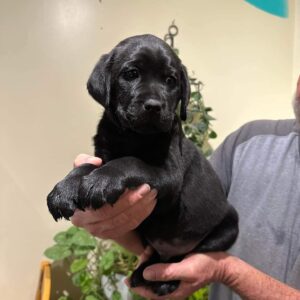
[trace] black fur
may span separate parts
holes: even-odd
[[[110,53],[103,56],[95,67],[88,81],[87,87],[90,95],[106,109],[98,127],[95,139],[95,155],[103,159],[104,164],[99,168],[87,164],[74,169],[62,181],[57,184],[47,198],[49,210],[56,220],[62,217],[69,219],[76,208],[83,209],[87,207],[98,208],[105,203],[114,204],[127,187],[132,188],[145,183],[158,190],[158,200],[154,211],[137,229],[143,239],[156,250],[152,258],[137,269],[131,277],[131,286],[146,285],[159,295],[164,295],[176,290],[179,281],[165,282],[149,282],[143,279],[142,272],[145,267],[156,262],[167,262],[180,261],[188,252],[224,251],[234,243],[238,233],[238,217],[236,211],[227,202],[218,179],[209,163],[190,141],[183,136],[180,119],[175,115],[176,107],[180,104],[180,117],[185,120],[190,91],[188,76],[185,68],[173,51],[165,42],[151,35],[143,35],[129,38],[118,44]]]

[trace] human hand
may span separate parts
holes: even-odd
[[[147,267],[144,271],[143,275],[146,280],[155,281],[168,281],[179,280],[181,281],[179,287],[173,293],[163,296],[158,296],[150,291],[150,290],[143,287],[140,287],[132,289],[134,292],[146,298],[153,299],[182,299],[190,295],[197,290],[212,282],[221,281],[221,282],[225,281],[226,259],[230,256],[223,252],[213,252],[215,253],[203,254],[193,254],[189,255],[180,262],[168,264],[157,264]],[[143,254],[143,260],[147,255]],[[129,286],[129,280],[125,281]]]
[[[71,218],[72,223],[76,226],[82,227],[92,234],[100,238],[107,239],[113,239],[117,241],[124,240],[125,235],[129,234],[128,238],[137,240],[132,232],[145,218],[149,216],[155,206],[156,202],[157,190],[150,190],[150,186],[147,184],[143,184],[143,185],[134,190],[127,190],[122,194],[118,200],[113,206],[106,204],[99,209],[95,210],[91,209],[86,209],[85,211],[77,210]],[[90,163],[100,166],[102,162],[100,158],[90,156],[85,154],[81,154],[74,160],[74,166],[77,167],[85,163]],[[125,247],[124,243],[121,242]]]
[[[298,122],[300,122],[300,75],[299,75],[297,83],[295,95],[293,101],[293,106],[295,115]]]

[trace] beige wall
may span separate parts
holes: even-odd
[[[72,161],[76,154],[82,152],[92,153],[91,140],[101,110],[99,106],[91,100],[86,91],[85,84],[91,69],[101,53],[107,52],[121,39],[133,34],[152,33],[162,37],[173,18],[180,29],[180,34],[176,40],[183,61],[190,71],[195,71],[196,76],[205,83],[204,93],[206,104],[214,108],[213,114],[217,119],[213,126],[220,136],[213,144],[218,145],[226,135],[246,121],[258,118],[287,118],[292,116],[290,102],[296,70],[292,63],[297,61],[299,71],[299,56],[292,53],[299,45],[299,31],[294,35],[294,1],[290,1],[290,19],[283,19],[272,16],[258,10],[241,0],[216,1],[184,0],[102,0],[101,4],[96,0],[14,0],[1,0],[0,5],[0,137],[0,287],[2,299],[32,299],[38,278],[38,267],[44,249],[50,245],[54,233],[68,226],[67,222],[54,223],[47,211],[45,198],[51,188],[72,166]]]

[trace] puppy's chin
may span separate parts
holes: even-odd
[[[165,128],[159,127],[161,128],[157,128],[155,125],[151,124],[145,124],[141,125],[136,125],[131,127],[131,130],[135,131],[137,133],[147,135],[157,134],[162,133],[166,133],[170,131],[171,130],[171,126],[166,126]]]
[[[137,116],[129,114],[123,112],[120,114],[118,114],[118,119],[123,128],[124,129],[128,129],[140,134],[150,135],[151,134],[166,133],[171,131],[172,129],[174,119],[174,115],[161,116],[159,115],[141,114]]]
[[[300,123],[300,97],[297,97],[295,94],[293,101],[293,107],[296,119],[297,119],[298,123]]]
[[[167,119],[169,120],[162,120],[158,121],[152,120],[146,120],[140,121],[134,120],[136,121],[131,121],[129,125],[131,130],[136,132],[140,134],[145,134],[145,135],[162,133],[166,133],[171,131],[173,123],[173,120]]]

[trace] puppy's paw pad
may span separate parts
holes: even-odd
[[[180,283],[180,281],[171,281],[167,282],[156,282],[150,285],[153,292],[159,296],[162,296],[167,295],[175,291],[178,287]]]

